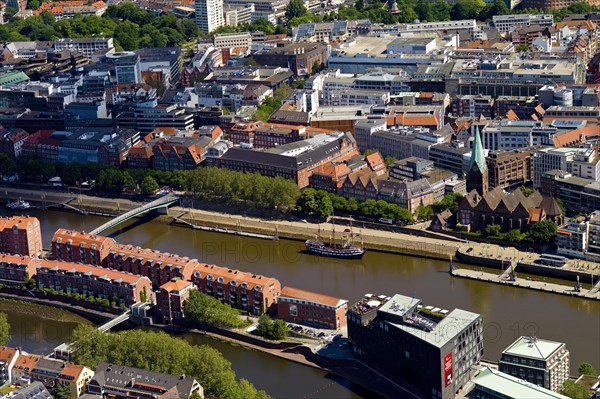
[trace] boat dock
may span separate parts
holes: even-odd
[[[462,269],[452,268],[450,272],[452,276],[460,277],[506,285],[530,289],[552,293],[556,293],[585,299],[600,300],[600,292],[593,289],[590,290],[582,288],[576,291],[575,287],[540,281],[536,281],[520,278],[516,278],[513,280],[504,278],[495,274],[487,272],[467,269]]]
[[[196,224],[180,218],[185,215],[187,212],[184,213],[179,215],[180,216],[173,217],[173,222],[181,224],[190,227],[197,230],[235,235],[246,237],[269,240],[278,240],[278,232],[276,227],[274,234],[275,235],[271,235],[256,233],[242,231],[239,225],[236,229],[232,229],[209,226],[196,225]]]

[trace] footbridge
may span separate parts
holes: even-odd
[[[131,210],[114,218],[91,231],[90,234],[98,235],[130,219],[145,213],[149,211],[161,209],[166,210],[171,205],[179,201],[180,197],[175,194],[171,193]]]
[[[105,332],[110,330],[117,325],[126,321],[130,319],[131,314],[131,310],[128,310],[123,313],[112,319],[110,319],[102,325],[98,326],[98,330],[102,332]]]

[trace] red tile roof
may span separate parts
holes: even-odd
[[[166,290],[167,292],[176,291],[180,291],[194,284],[190,281],[188,281],[179,279],[177,280],[171,281],[164,284],[160,286],[160,289]]]
[[[37,363],[40,358],[39,356],[24,354],[20,354],[13,368],[20,371],[30,371],[34,369]]]
[[[111,246],[117,245],[114,239],[103,236],[90,234],[61,228],[57,230],[53,237],[52,242],[57,242],[60,240],[60,244],[65,244],[71,239],[71,246],[79,246],[83,244],[89,249],[92,245],[96,245],[99,251],[104,244]]]
[[[212,281],[217,281],[218,277],[222,277],[222,284],[229,284],[235,279],[236,285],[240,285],[244,282],[248,284],[247,289],[252,289],[257,286],[263,287],[269,283],[278,282],[276,279],[264,276],[218,266],[206,264],[202,264],[197,266],[194,270],[193,275],[200,274],[196,277],[207,278],[205,277],[212,274]]]
[[[143,279],[149,280],[146,277],[118,271],[111,269],[76,263],[47,260],[41,260],[38,269],[42,269],[46,271],[56,268],[60,271],[65,272],[72,271],[81,275],[88,273],[96,277],[109,279],[113,281],[120,280],[128,284],[134,284]]]
[[[17,354],[17,349],[3,346],[1,346],[0,349],[0,361],[3,361],[9,363],[14,359]]]

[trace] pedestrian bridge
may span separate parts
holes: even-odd
[[[165,210],[169,206],[179,201],[181,199],[175,194],[171,193],[131,210],[108,221],[90,232],[90,234],[97,235],[101,234],[105,231],[110,229],[130,219],[145,213],[149,211],[164,208]]]
[[[102,332],[104,332],[108,331],[117,325],[128,320],[130,320],[129,319],[131,315],[131,310],[128,310],[123,313],[116,317],[117,318],[110,319],[102,325],[98,326],[98,330]]]

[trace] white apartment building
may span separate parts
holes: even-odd
[[[527,147],[533,145],[532,130],[534,122],[530,121],[519,121],[503,120],[499,122],[494,122],[487,125],[482,129],[481,134],[482,144],[484,149],[493,150],[507,150]]]
[[[562,255],[581,259],[585,259],[596,262],[600,261],[600,211],[595,211],[586,221],[582,217],[571,220],[565,225],[560,227],[557,231],[557,252]]]
[[[225,23],[223,11],[223,0],[195,0],[195,13],[196,23],[202,31],[208,33],[213,31],[217,28],[224,25]]]
[[[530,14],[514,14],[512,15],[501,15],[493,16],[493,23],[495,28],[501,33],[509,32],[521,27],[534,25],[549,26],[553,24],[553,14],[542,14],[538,15]]]
[[[324,98],[323,101],[325,106],[351,106],[364,104],[369,105],[384,106],[390,103],[390,93],[388,92],[365,90],[346,90],[344,91],[340,91],[332,92],[328,98]]]
[[[431,22],[408,24],[400,28],[401,31],[420,32],[436,32],[442,30],[454,31],[461,30],[466,30],[472,33],[476,28],[476,20],[472,19],[467,20],[445,21]]]
[[[247,23],[251,23],[252,19],[252,16],[255,11],[254,4],[251,3],[244,6],[231,6],[225,5],[224,13],[225,21],[225,25],[235,27],[242,24]]]
[[[567,160],[567,171],[575,176],[596,181],[600,181],[600,158],[597,153],[593,148],[583,148],[576,152],[573,156],[572,160]]]
[[[89,58],[98,50],[109,49],[114,48],[113,38],[108,38],[99,37],[95,38],[84,38],[76,39],[64,38],[56,40],[54,44],[54,50],[59,51],[66,50],[77,51]]]
[[[567,225],[563,226],[558,229],[556,234],[557,252],[562,255],[583,259],[587,250],[589,234],[589,223],[578,218],[568,222]]]
[[[552,170],[562,170],[571,173],[571,175],[596,181],[600,181],[600,158],[597,153],[593,148],[547,148],[536,151],[533,158],[533,177],[534,187],[540,187],[543,173]]]
[[[234,33],[222,34],[215,35],[214,40],[214,47],[218,49],[235,48],[250,48],[252,45],[252,37],[250,32],[242,32],[238,33]]]

